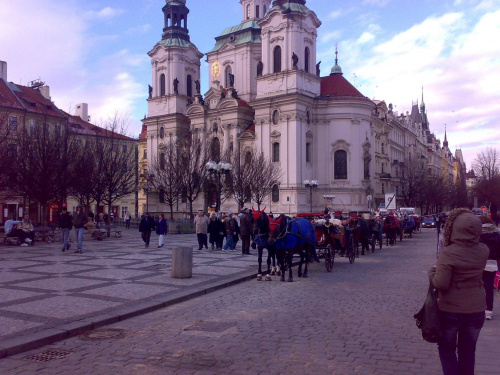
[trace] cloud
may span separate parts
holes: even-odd
[[[364,0],[363,3],[363,5],[370,5],[380,7],[385,7],[389,2],[390,4],[391,0]]]
[[[340,38],[342,33],[338,30],[333,30],[335,31],[332,31],[322,35],[321,38],[320,42],[323,44],[326,44],[330,42],[331,40],[338,39]]]
[[[119,15],[124,13],[124,10],[116,8],[108,7],[106,7],[98,11],[89,11],[87,12],[87,16],[91,18],[97,18],[103,20],[103,19],[108,20],[116,17]]]

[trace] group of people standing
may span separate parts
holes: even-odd
[[[455,209],[447,216],[442,235],[442,248],[438,247],[438,256],[436,265],[429,270],[429,277],[433,287],[437,290],[441,325],[441,337],[437,344],[443,371],[446,375],[474,375],[476,344],[485,321],[493,318],[493,281],[500,264],[500,232],[491,218],[484,216],[478,217],[468,210],[464,209]]]
[[[235,252],[237,243],[241,238],[242,246],[242,254],[246,254],[250,255],[250,243],[252,227],[252,214],[248,208],[243,208],[238,215],[231,210],[226,214],[211,212],[209,217],[205,216],[203,210],[199,210],[194,220],[198,242],[198,250],[207,249],[209,242],[212,250],[220,250],[226,252]]]
[[[156,220],[151,216],[149,212],[145,212],[141,219],[139,226],[139,232],[141,232],[141,236],[145,245],[145,249],[149,247],[151,235],[151,232],[156,230],[156,234],[158,235],[158,248],[164,247],[164,237],[168,232],[168,223],[163,214],[159,214]]]

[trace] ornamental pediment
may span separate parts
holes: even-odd
[[[270,137],[274,138],[281,137],[281,133],[279,131],[275,130],[270,134]]]

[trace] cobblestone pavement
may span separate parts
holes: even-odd
[[[295,279],[295,283],[249,281],[223,289],[146,314],[103,327],[66,340],[0,360],[0,374],[135,374],[375,374],[441,374],[436,345],[423,342],[412,317],[424,301],[427,287],[426,270],[434,261],[436,235],[434,230],[428,230],[394,246],[357,259],[351,266],[345,258],[336,258],[334,270],[327,274],[323,264],[312,264],[308,279]],[[476,374],[498,374],[500,363],[498,352],[499,316],[486,322],[478,343]],[[500,302],[496,300],[495,312],[500,312]]]

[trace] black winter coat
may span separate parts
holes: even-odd
[[[140,232],[151,231],[155,230],[155,225],[153,217],[149,216],[148,217],[144,216],[141,220],[139,227],[139,230]]]

